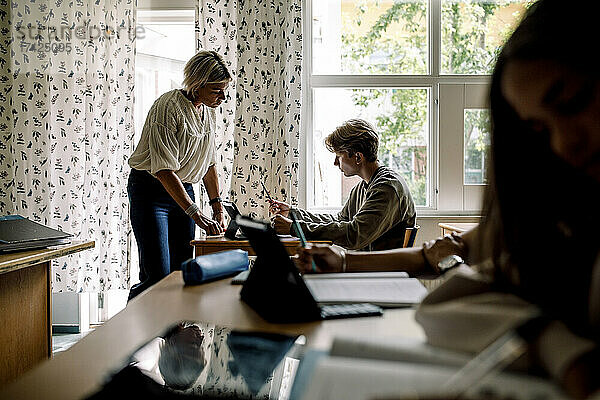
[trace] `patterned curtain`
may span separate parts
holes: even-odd
[[[17,213],[73,234],[78,239],[95,241],[96,249],[60,259],[52,268],[53,291],[105,291],[111,289],[127,289],[129,284],[128,245],[129,226],[126,181],[128,170],[126,163],[133,143],[133,103],[135,24],[135,0],[103,0],[70,2],[43,0],[2,2],[2,25],[0,55],[0,132],[2,139],[0,146],[0,215]]]
[[[220,159],[219,172],[223,180],[223,187],[229,187],[229,198],[236,203],[242,212],[264,218],[268,217],[268,205],[260,183],[262,180],[274,198],[297,204],[301,98],[302,48],[301,0],[276,2],[261,0],[254,1],[226,0],[218,2],[199,0],[197,8],[196,34],[199,49],[215,50],[223,56],[235,77],[229,91],[230,95],[235,93],[235,102],[229,97],[220,110],[222,117],[218,130],[222,136],[218,140]]]

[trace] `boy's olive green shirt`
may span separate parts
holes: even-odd
[[[405,228],[415,226],[416,218],[414,202],[404,179],[394,171],[384,166],[377,169],[369,182],[362,181],[351,190],[348,200],[341,211],[337,215],[312,213],[300,209],[296,210],[300,224],[308,240],[331,240],[335,244],[348,249],[369,251],[389,249],[403,247]]]

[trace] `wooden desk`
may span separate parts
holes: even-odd
[[[0,385],[11,381],[40,362],[50,357],[52,353],[51,310],[51,283],[50,260],[94,247],[94,241],[88,241],[42,249],[3,254],[0,254]]]
[[[449,223],[440,223],[438,224],[441,229],[442,236],[449,234],[453,232],[462,233],[467,231],[473,228],[479,224],[475,222],[451,222]]]
[[[230,278],[202,285],[184,287],[181,272],[176,271],[130,302],[124,310],[82,339],[71,348],[39,366],[0,392],[0,399],[80,399],[96,391],[107,376],[121,366],[138,347],[162,332],[171,324],[184,319],[202,321],[243,330],[257,330],[306,335],[308,347],[328,349],[334,336],[351,333],[357,337],[364,336],[402,336],[423,339],[424,335],[420,327],[414,320],[414,309],[388,309],[382,317],[373,317],[322,321],[300,324],[271,324],[264,321],[249,307],[239,299],[240,286],[230,284]]]
[[[190,243],[194,248],[194,253],[196,257],[199,256],[226,250],[239,249],[247,251],[249,255],[255,255],[255,254],[248,240],[230,240],[223,237],[218,238],[196,239],[191,241]],[[295,255],[297,249],[300,245],[300,241],[295,238],[283,238],[281,241],[290,255]],[[332,244],[332,241],[308,241],[311,243],[328,244]]]

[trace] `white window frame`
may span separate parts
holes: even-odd
[[[303,102],[301,146],[299,201],[299,206],[315,212],[337,212],[341,207],[313,207],[314,201],[312,192],[314,175],[313,142],[313,89],[320,88],[411,88],[420,87],[429,89],[429,139],[427,176],[428,182],[428,206],[417,206],[417,213],[422,216],[431,215],[479,215],[481,194],[485,185],[463,185],[464,169],[464,108],[486,108],[485,100],[490,82],[490,75],[440,75],[441,55],[441,0],[429,0],[428,32],[429,54],[429,75],[312,75],[312,0],[303,0],[303,37],[307,39],[303,47],[304,68],[303,73]]]

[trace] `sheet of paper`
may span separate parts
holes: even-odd
[[[347,278],[325,279],[305,279],[306,283],[317,302],[323,304],[356,303],[370,303],[388,307],[418,304],[427,293],[426,289],[417,279],[411,278],[382,278],[369,278],[359,279]]]
[[[346,273],[330,273],[308,274],[304,274],[304,279],[321,279],[342,278],[353,279],[376,278],[409,278],[409,275],[405,272],[351,272],[353,273],[348,272]]]

